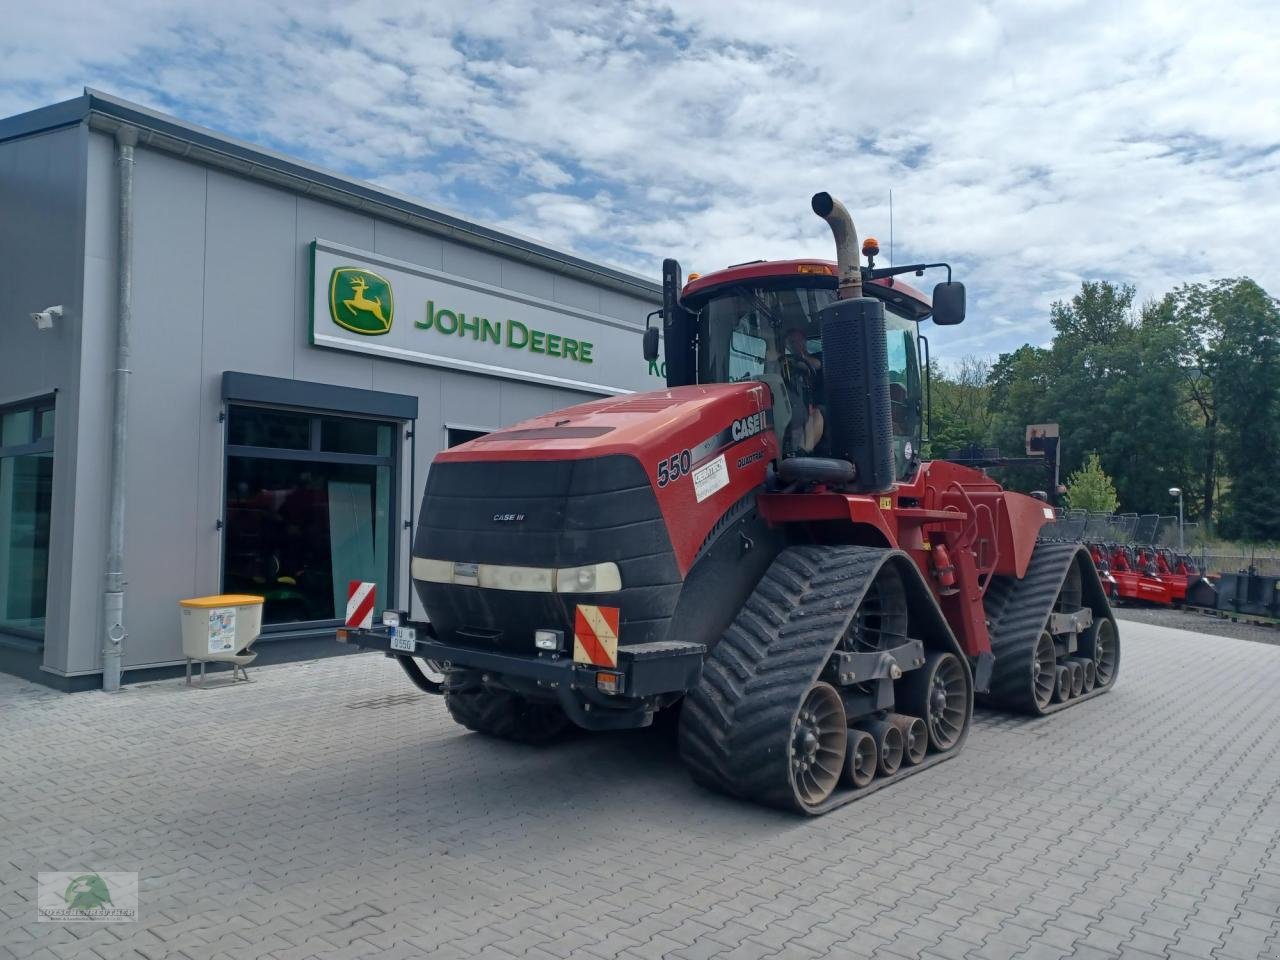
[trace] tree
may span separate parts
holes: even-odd
[[[954,374],[947,374],[935,367],[930,368],[931,393],[930,456],[945,457],[951,451],[974,446],[987,446],[991,423],[990,388],[989,382],[990,366],[984,359],[969,356],[962,359]]]
[[[1230,481],[1220,509],[1224,534],[1249,539],[1280,539],[1280,495],[1274,479],[1280,469],[1280,304],[1250,279],[1227,279],[1205,284],[1184,285],[1166,296],[1154,313],[1179,336],[1179,364],[1190,406],[1199,424],[1199,487],[1203,519],[1212,519],[1224,476]]]
[[[1104,472],[1098,453],[1091,452],[1086,459],[1083,467],[1068,478],[1065,500],[1068,507],[1072,509],[1081,509],[1092,512],[1114,513],[1120,504],[1112,479]]]

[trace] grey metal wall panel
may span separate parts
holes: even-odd
[[[444,246],[442,271],[495,285],[501,285],[503,261],[499,257],[452,242],[446,242]]]
[[[440,414],[440,424],[464,425],[492,429],[501,426],[501,380],[444,370],[443,375]]]
[[[78,381],[74,531],[68,611],[68,645],[65,662],[56,662],[53,651],[46,647],[46,667],[72,674],[100,669],[101,620],[110,447],[109,441],[115,347],[117,198],[114,146],[110,137],[95,133],[88,136],[85,197],[82,327]]]
[[[444,241],[398,225],[381,221],[374,221],[374,251],[383,255],[419,264],[426,267],[443,270],[443,255]]]
[[[206,170],[150,150],[137,150],[135,166],[134,300],[126,498],[126,568],[128,572],[126,668],[172,660],[180,625],[175,600],[204,593],[196,584],[197,483],[201,464],[198,427],[203,414],[198,379],[202,353],[205,255]],[[249,295],[260,283],[237,284]]]
[[[318,236],[370,250],[374,248],[375,241],[374,218],[300,196],[297,201],[296,231],[294,237],[294,271],[295,321],[293,335],[294,357],[293,374],[295,378],[368,389],[373,388],[373,359],[366,357],[345,357],[335,352],[315,349],[309,341],[310,242]]]
[[[599,313],[601,304],[600,289],[577,280],[567,277],[556,275],[554,279],[554,294],[552,299],[560,303],[585,309]],[[627,316],[622,319],[630,319],[639,322],[643,320],[643,315],[637,318]]]
[[[77,152],[78,127],[0,145],[0,261],[4,266],[4,309],[0,324],[0,403],[34,396],[66,385],[78,323],[79,272],[76,258],[80,247],[78,198],[82,195],[83,160]],[[69,313],[53,330],[39,331],[26,315],[60,303]]]
[[[56,392],[56,427],[45,636],[45,662],[63,671],[68,660],[69,600],[72,590],[72,547],[75,542],[75,496],[79,345],[83,319],[82,310],[86,128],[78,126],[0,144],[0,262],[5,264],[4,297],[7,315],[0,317],[0,403]],[[39,331],[24,315],[57,304],[64,305],[64,317],[51,331]]]
[[[512,261],[501,263],[500,286],[547,300],[554,300],[554,279],[553,274],[523,263]]]
[[[296,201],[293,195],[243,179],[209,170],[207,177],[207,246],[204,287],[204,345],[203,368],[206,375],[220,376],[223,370],[230,369],[273,376],[292,377],[295,335],[291,321],[296,317],[299,296],[289,280],[294,276],[296,256],[294,248]]]

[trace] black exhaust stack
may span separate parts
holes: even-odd
[[[820,311],[823,347],[823,377],[828,416],[828,432],[832,456],[853,463],[857,474],[849,489],[872,494],[890,490],[895,476],[893,450],[884,304],[876,298],[862,296],[862,274],[858,259],[858,241],[855,226],[845,206],[825,192],[814,195],[811,202],[814,212],[828,222],[836,242],[839,283],[837,300]]]

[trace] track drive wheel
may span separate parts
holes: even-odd
[[[562,737],[573,724],[558,704],[532,701],[506,691],[491,690],[480,687],[446,689],[444,695],[445,705],[454,720],[470,730],[497,738],[530,745],[539,745],[549,743]]]
[[[796,796],[805,806],[814,806],[826,800],[834,790],[845,762],[848,731],[845,710],[840,696],[834,687],[825,682],[817,682],[810,690],[795,717],[792,726],[790,765],[792,786]]]
[[[898,683],[895,698],[898,709],[908,714],[922,718],[928,730],[929,744],[935,752],[944,753],[953,749],[960,741],[969,723],[972,709],[973,697],[969,675],[957,656],[951,652],[933,651],[927,654],[924,666],[910,672]]]
[[[1099,619],[1080,644],[1079,655],[1094,660],[1094,689],[1104,688],[1112,684],[1119,669],[1120,657],[1120,644],[1114,620],[1107,618]]]

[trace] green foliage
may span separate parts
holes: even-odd
[[[947,376],[935,367],[931,368],[931,407],[930,456],[945,457],[951,451],[986,444],[992,420],[989,379],[990,367],[985,361],[975,357],[968,357],[962,360],[954,375]]]
[[[1081,469],[1072,474],[1067,481],[1066,505],[1072,509],[1081,509],[1093,512],[1114,513],[1119,505],[1116,489],[1111,479],[1103,470],[1099,456],[1095,453],[1090,453]]]
[[[1086,469],[1085,451],[1096,454],[1099,471],[1113,478],[1114,492],[1128,511],[1171,514],[1170,487],[1183,489],[1187,514],[1229,536],[1253,540],[1280,539],[1280,303],[1248,278],[1182,285],[1159,300],[1136,307],[1133,287],[1087,280],[1069,301],[1053,303],[1049,317],[1056,335],[1048,346],[1025,345],[999,358],[975,380],[976,360],[951,377],[934,370],[934,422],[932,456],[970,445],[997,447],[1007,455],[1020,452],[1027,424],[1054,421],[1061,425],[1063,475]],[[1042,470],[1009,470],[1000,478],[1018,490],[1044,486]],[[985,398],[985,415],[974,411]]]

